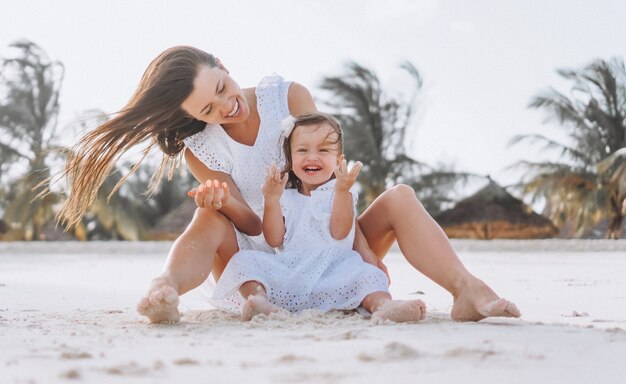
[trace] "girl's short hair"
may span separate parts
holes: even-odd
[[[336,133],[337,137],[333,144],[339,144],[340,153],[343,153],[343,133],[339,121],[333,116],[329,114],[321,112],[311,112],[296,116],[294,122],[293,128],[287,137],[284,138],[283,145],[283,154],[285,158],[285,165],[283,169],[283,174],[288,173],[288,180],[285,188],[290,188],[299,189],[302,184],[300,179],[295,174],[292,169],[293,166],[291,154],[291,142],[290,140],[295,130],[301,126],[318,126],[322,124],[327,124],[333,129],[329,134],[329,136]],[[334,178],[334,173],[331,178]]]

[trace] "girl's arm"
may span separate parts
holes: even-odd
[[[280,170],[276,165],[272,165],[269,170],[262,188],[264,199],[264,208],[262,225],[264,237],[269,246],[276,248],[282,245],[285,233],[285,224],[280,205],[280,198],[284,190],[288,177],[287,173],[281,177]]]
[[[228,218],[239,231],[251,236],[256,236],[261,234],[262,230],[261,218],[252,210],[243,197],[241,193],[228,174],[210,170],[189,150],[185,150],[185,159],[188,167],[194,177],[202,184],[189,195],[194,197],[197,203],[202,202],[199,206],[205,209],[217,209]],[[217,208],[210,203],[212,202],[221,201],[221,207]],[[218,186],[214,184],[215,180],[218,180]],[[210,200],[212,194],[214,198]]]
[[[348,190],[344,191],[335,189],[332,205],[330,224],[330,233],[334,240],[341,240],[347,237],[354,222],[354,212],[352,195]]]
[[[274,248],[280,247],[282,245],[285,231],[284,219],[281,210],[280,204],[278,200],[271,201],[266,201],[264,205],[263,222],[263,235],[268,245]]]
[[[354,205],[352,196],[349,190],[355,182],[363,163],[357,162],[352,169],[348,172],[345,157],[341,155],[338,166],[335,170],[336,179],[330,219],[330,233],[334,240],[341,240],[347,237],[355,221],[354,212]]]

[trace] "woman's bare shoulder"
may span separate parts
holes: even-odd
[[[288,101],[289,111],[291,115],[295,116],[304,113],[318,111],[310,91],[302,84],[295,82],[291,82],[288,93]]]

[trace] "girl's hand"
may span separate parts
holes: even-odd
[[[279,168],[273,163],[268,169],[264,184],[263,183],[262,190],[263,194],[266,201],[272,200],[277,201],[280,199],[285,188],[288,179],[288,175],[286,172],[281,178],[281,172]]]
[[[347,192],[353,185],[356,180],[359,173],[363,165],[360,161],[356,162],[348,172],[347,163],[343,154],[339,158],[338,164],[334,171],[336,179],[335,190],[338,191]]]
[[[193,197],[196,203],[199,208],[212,208],[218,210],[228,203],[230,196],[229,188],[226,182],[221,183],[217,180],[208,180],[203,184],[201,184],[197,187],[187,192],[187,196]]]

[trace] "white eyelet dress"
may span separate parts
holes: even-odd
[[[204,130],[184,140],[186,147],[211,170],[222,172],[229,174],[244,198],[254,212],[262,218],[263,200],[261,189],[268,167],[274,162],[280,165],[284,156],[281,155],[280,140],[282,131],[281,122],[289,114],[288,101],[288,92],[291,82],[285,81],[279,75],[271,75],[261,80],[255,91],[260,119],[260,125],[255,143],[251,146],[238,143],[228,136],[220,125],[207,125]],[[208,278],[199,288],[181,297],[181,302],[186,309],[208,309],[214,285],[212,278]],[[249,236],[235,230],[240,250],[262,250],[266,252],[274,252],[273,248],[269,247],[262,236]]]
[[[240,312],[244,301],[238,290],[243,282],[256,281],[264,285],[272,303],[293,313],[308,309],[325,311],[357,308],[368,294],[381,291],[388,292],[388,278],[379,268],[364,262],[359,254],[352,250],[355,230],[353,225],[349,234],[344,240],[334,240],[330,233],[330,220],[335,181],[332,180],[312,191],[311,196],[302,195],[295,189],[286,189],[281,198],[281,208],[285,221],[286,232],[281,250],[276,254],[255,250],[243,250],[234,255],[229,262],[216,287],[211,302],[215,307],[234,312]],[[356,205],[356,192],[351,191]]]

